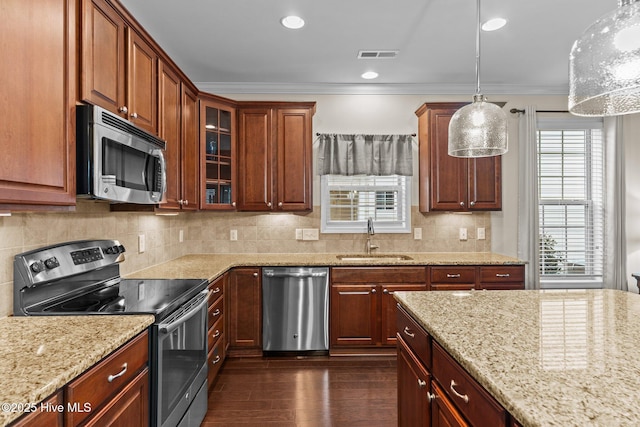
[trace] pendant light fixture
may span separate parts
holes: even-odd
[[[469,158],[484,157],[501,155],[507,152],[507,120],[506,113],[497,105],[489,102],[481,93],[480,86],[480,0],[477,0],[476,62],[476,80],[477,86],[476,93],[473,97],[473,103],[465,106],[455,112],[449,124],[448,137],[448,155],[456,157],[465,157]]]
[[[640,112],[640,0],[618,0],[618,8],[597,20],[576,40],[571,50],[569,63],[570,75],[569,100],[568,104],[570,113],[581,116],[613,116]]]

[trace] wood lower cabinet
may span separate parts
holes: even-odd
[[[76,204],[75,173],[75,107],[77,92],[76,51],[77,47],[76,26],[77,2],[73,0],[1,0],[2,23],[0,27],[0,82],[0,116],[3,120],[0,136],[0,210],[68,210]]]
[[[226,351],[225,318],[225,310],[226,302],[224,293],[227,287],[228,279],[228,274],[227,273],[219,277],[209,285],[210,294],[208,302],[208,385],[210,389],[225,359]]]
[[[398,391],[397,395],[398,403],[398,426],[426,427],[431,425],[431,398],[430,394],[431,376],[427,370],[417,359],[405,342],[400,338],[397,343],[397,381]]]
[[[419,121],[419,180],[421,184],[419,191],[419,208],[421,212],[444,211],[502,210],[501,180],[501,156],[470,159],[448,156],[448,126],[453,114],[468,103],[429,103],[423,105],[416,111]]]
[[[148,354],[149,346],[148,333],[145,331],[67,385],[64,390],[64,403],[66,411],[64,415],[65,426],[90,425],[110,425],[139,426],[148,425],[149,419],[149,401]]]
[[[436,382],[432,382],[431,388],[433,405],[431,409],[431,427],[467,427],[469,425],[448,398],[446,394]],[[484,423],[479,426],[485,425]]]
[[[384,348],[391,349],[396,343],[396,303],[392,294],[397,291],[427,290],[425,267],[399,267],[395,268],[383,267],[336,267],[331,269],[330,314],[330,347],[331,351],[352,349],[359,352],[364,348]]]
[[[63,394],[62,390],[60,390],[37,405],[33,412],[25,415],[10,425],[12,427],[63,427],[63,411],[59,411],[48,409],[49,408],[59,408],[63,403]]]
[[[429,267],[429,290],[505,290],[524,289],[524,283],[525,265],[488,265],[468,266],[453,265],[449,266],[433,266]]]
[[[229,335],[228,356],[262,356],[262,333],[261,268],[235,268],[229,272],[228,288],[224,291],[228,299],[228,308],[225,325]]]
[[[290,103],[246,102],[239,103],[238,116],[238,192],[237,209],[243,211],[312,211],[312,117],[315,111],[315,103]]]

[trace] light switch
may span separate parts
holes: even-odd
[[[415,227],[414,230],[414,239],[417,240],[421,240],[422,238],[422,228],[418,227]]]
[[[467,228],[462,227],[462,228],[459,229],[459,240],[464,241],[468,240],[467,239]]]
[[[485,233],[485,229],[484,227],[480,227],[478,228],[477,229],[477,239],[480,240],[485,240],[486,238]]]
[[[232,229],[231,231],[230,229],[230,240],[232,241],[236,241],[238,240],[238,236],[237,231],[236,229]]]
[[[146,249],[145,235],[144,234],[140,234],[139,236],[138,234],[138,252],[140,253],[144,253]]]

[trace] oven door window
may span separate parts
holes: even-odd
[[[156,174],[154,170],[156,166],[155,162],[149,162],[153,157],[142,151],[133,148],[108,138],[103,138],[103,160],[102,169],[103,175],[113,176],[117,186],[136,190],[149,191],[155,187],[149,180],[154,178]]]
[[[163,424],[187,392],[197,374],[206,363],[207,352],[206,331],[206,303],[197,315],[191,316],[174,329],[173,328],[167,332],[158,331],[159,361],[161,396],[161,416]]]

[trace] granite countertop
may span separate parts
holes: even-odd
[[[524,426],[635,426],[640,426],[640,406],[637,393],[640,388],[640,364],[637,360],[640,347],[640,329],[636,326],[640,315],[640,295],[615,290],[579,290],[537,291],[522,290],[518,291],[416,292],[395,292],[395,297],[432,336],[444,348]]]
[[[372,266],[451,265],[521,265],[525,263],[517,258],[486,252],[423,252],[421,253],[400,253],[412,258],[408,260],[400,260],[385,258],[344,261],[337,258],[340,254],[332,253],[310,254],[277,254],[271,253],[265,254],[257,253],[235,254],[196,254],[188,255],[126,275],[127,278],[207,278],[211,281],[232,267],[245,266],[328,266],[332,267],[343,266]],[[360,253],[343,255],[365,256]],[[376,256],[386,255],[377,252]],[[388,255],[399,255],[396,253]]]
[[[153,323],[154,319],[152,315],[94,315],[90,316],[54,316],[8,317],[0,318],[0,405],[0,426],[4,426],[23,415],[5,404],[37,404],[125,343]]]

